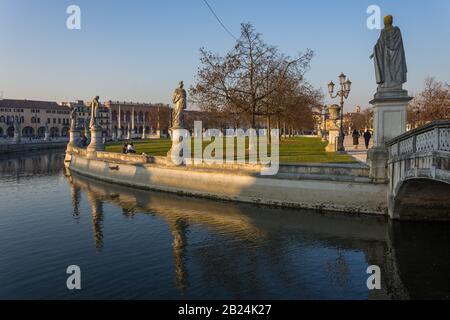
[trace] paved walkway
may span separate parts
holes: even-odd
[[[357,150],[356,148],[353,144],[353,138],[350,136],[346,136],[344,142],[344,146],[348,154],[349,154],[357,160],[357,161],[365,163],[367,162],[367,150],[365,147],[364,137],[363,139],[362,136],[359,140],[359,144]],[[369,150],[373,145],[373,140],[372,138],[369,145]]]

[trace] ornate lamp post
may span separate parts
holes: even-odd
[[[331,98],[334,99],[337,97],[340,97],[340,128],[337,152],[345,152],[344,143],[343,117],[344,104],[344,100],[348,99],[349,94],[351,90],[352,83],[342,72],[339,76],[339,82],[341,87],[339,91],[333,96],[335,84],[331,81],[328,85],[328,90]]]

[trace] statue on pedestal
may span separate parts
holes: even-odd
[[[185,88],[184,90],[184,85],[183,81],[181,81],[178,88],[174,90],[172,101],[175,105],[173,109],[172,116],[172,128],[176,129],[177,128],[183,128],[184,123],[183,110],[187,110],[187,94]]]
[[[374,48],[374,52],[370,57],[374,59],[376,80],[378,86],[378,92],[383,91],[402,90],[402,85],[407,82],[407,69],[404,46],[401,32],[399,27],[393,26],[393,17],[389,15],[384,18],[385,27],[381,32],[380,38]]]
[[[89,128],[91,128],[98,125],[97,120],[99,116],[99,107],[100,105],[99,100],[99,96],[96,96],[92,101],[91,106],[90,119]]]
[[[100,105],[99,100],[99,96],[96,96],[91,103],[90,121],[89,125],[90,131],[90,142],[87,148],[89,158],[90,157],[96,157],[96,151],[104,151],[105,147],[103,136],[103,132],[102,127],[98,125],[99,111]]]
[[[402,36],[400,29],[393,26],[393,17],[389,15],[384,18],[385,28],[381,31],[381,35],[374,48],[374,52],[370,58],[374,58],[376,81],[378,85],[377,92],[374,98],[370,103],[373,107],[374,115],[373,121],[374,135],[374,147],[368,151],[368,162],[370,169],[369,175],[373,182],[380,183],[386,183],[388,180],[387,163],[389,156],[386,142],[406,132],[408,103],[412,98],[408,96],[407,90],[403,90],[403,84],[407,82],[407,67]]]

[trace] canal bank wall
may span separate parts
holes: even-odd
[[[281,165],[279,172],[276,176],[260,176],[260,167],[251,165],[243,166],[223,165],[205,166],[188,166],[176,167],[165,164],[165,158],[151,157],[140,155],[131,156],[113,153],[99,152],[95,158],[88,157],[83,149],[75,149],[72,153],[67,155],[66,163],[69,169],[76,173],[107,182],[142,189],[169,192],[183,195],[230,201],[234,201],[292,208],[299,208],[352,213],[387,215],[386,184],[373,184],[368,177],[368,168],[360,164],[335,164]]]
[[[12,144],[0,144],[0,154],[7,154],[23,152],[35,151],[55,149],[65,149],[67,145],[67,141],[56,141],[54,142],[44,142],[34,143]]]

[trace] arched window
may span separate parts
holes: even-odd
[[[0,116],[0,123],[5,123],[5,117],[4,116]]]

